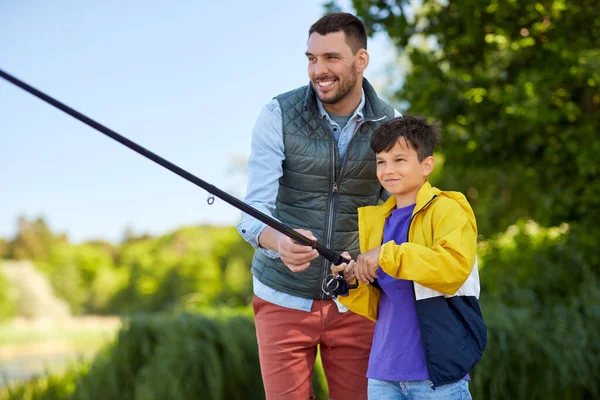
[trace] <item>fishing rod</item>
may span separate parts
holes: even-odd
[[[201,179],[123,136],[61,102],[0,69],[0,77],[71,116],[149,159],[196,185],[238,209],[257,219],[300,244],[312,247],[323,257],[335,265],[349,262],[339,254],[312,240],[287,226]],[[342,277],[330,275],[323,281],[322,288],[325,293],[335,296],[348,294],[348,289],[356,288],[357,284],[348,285]],[[209,206],[215,200],[208,199]]]

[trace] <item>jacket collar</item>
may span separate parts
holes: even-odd
[[[359,236],[361,251],[362,253],[381,244],[383,237],[383,229],[386,219],[396,207],[396,198],[392,195],[386,202],[380,205],[372,206],[359,207],[358,214]],[[417,194],[416,205],[413,211],[413,216],[422,209],[437,195],[442,192],[438,189],[433,187],[427,180],[421,187]]]
[[[413,215],[428,204],[430,200],[441,192],[439,189],[432,187],[429,181],[425,181],[417,193],[416,205],[413,212]],[[363,207],[369,217],[382,217],[387,218],[396,207],[396,198],[392,194],[386,202],[380,205]]]

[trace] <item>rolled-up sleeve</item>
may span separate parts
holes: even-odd
[[[272,217],[275,209],[275,202],[279,187],[279,178],[283,175],[282,163],[285,158],[282,128],[282,119],[281,110],[277,101],[273,100],[261,109],[252,133],[251,151],[248,163],[248,187],[244,202],[263,213]],[[243,212],[241,219],[237,226],[237,230],[244,239],[254,247],[271,258],[279,258],[279,252],[263,248],[259,244],[258,239],[266,224]]]

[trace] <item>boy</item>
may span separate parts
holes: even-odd
[[[338,298],[349,309],[376,322],[368,369],[368,395],[370,399],[471,399],[468,388],[468,373],[480,359],[486,343],[486,329],[478,303],[479,281],[476,258],[477,230],[474,214],[465,196],[457,192],[445,192],[431,186],[427,180],[434,167],[433,152],[440,139],[437,128],[422,117],[405,116],[382,124],[372,135],[371,146],[376,155],[378,180],[391,196],[384,204],[359,208],[359,234],[361,255],[354,261],[331,268],[334,275],[342,271],[347,282],[359,281],[359,287]],[[369,284],[376,280],[381,289]]]

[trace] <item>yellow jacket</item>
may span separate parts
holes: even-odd
[[[479,297],[479,280],[476,261],[477,239],[477,230],[475,217],[473,211],[464,195],[458,192],[441,191],[425,182],[419,191],[408,232],[408,241],[397,246],[393,240],[382,244],[384,226],[386,219],[396,207],[395,197],[391,196],[384,204],[359,208],[358,221],[361,254],[380,246],[379,266],[389,275],[395,278],[414,281],[416,301],[438,296],[449,297],[456,295],[463,295]],[[375,321],[378,313],[380,290],[373,286],[360,283],[357,289],[350,290],[349,295],[338,297],[339,301],[354,312]]]

